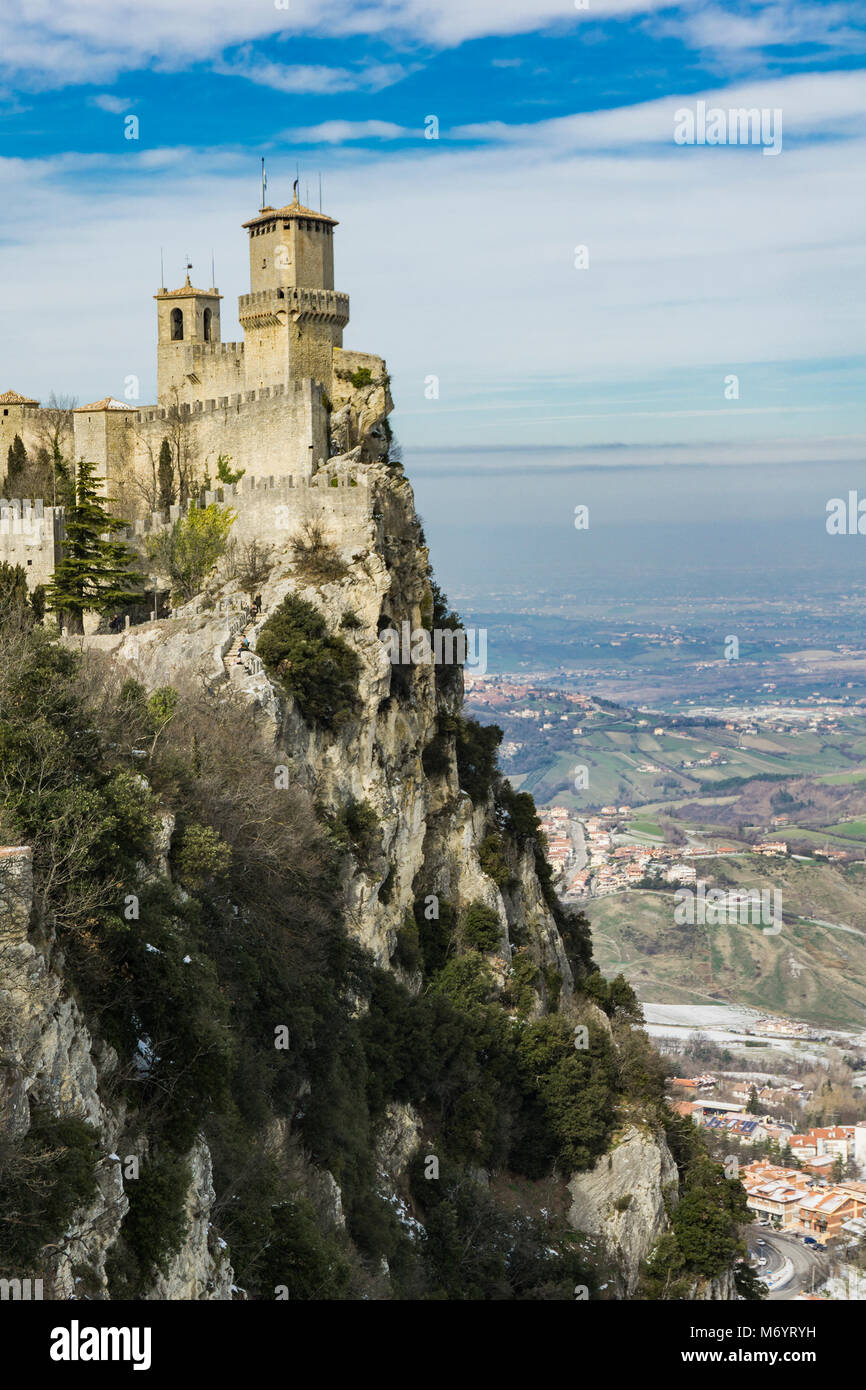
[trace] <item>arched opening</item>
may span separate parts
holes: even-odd
[[[212,311],[209,307],[205,307],[203,317],[203,333],[204,341],[208,342],[211,341],[211,333]]]
[[[183,328],[183,312],[178,308],[174,308],[171,312],[170,320],[171,330],[171,341],[177,341],[183,340],[184,335]]]

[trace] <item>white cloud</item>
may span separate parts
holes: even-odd
[[[681,106],[693,109],[698,98],[706,101],[708,107],[782,109],[784,134],[801,138],[850,131],[866,131],[866,72],[854,72],[805,74],[728,86],[686,96],[673,94],[652,101],[614,109],[579,114],[519,125],[495,121],[465,125],[443,133],[449,138],[576,151],[631,150],[644,145],[669,145],[677,158],[684,152],[673,144],[674,114]]]
[[[0,74],[32,90],[79,83],[108,83],[126,71],[147,67],[176,71],[195,61],[216,61],[230,49],[264,39],[290,42],[297,34],[324,37],[378,36],[393,42],[447,47],[485,36],[506,36],[546,30],[579,33],[580,25],[618,16],[644,15],[657,32],[669,33],[724,60],[780,45],[823,45],[838,52],[862,51],[862,0],[842,0],[829,4],[799,0],[758,2],[748,14],[739,14],[717,4],[691,0],[672,7],[667,0],[590,0],[589,8],[578,10],[572,0],[346,0],[291,0],[287,9],[280,9],[270,0],[154,0],[124,7],[120,21],[115,0],[5,0]],[[235,69],[244,77],[289,92],[351,90],[352,68],[329,69],[263,62]],[[383,64],[377,87],[369,69],[366,84],[376,90],[399,79],[399,64]]]
[[[119,115],[125,113],[133,104],[132,99],[106,94],[100,94],[91,98],[91,104],[96,107],[110,114]]]
[[[638,410],[671,412],[661,425],[685,429],[689,412],[723,410],[722,375],[739,374],[743,426],[779,403],[761,384],[760,364],[859,358],[862,354],[862,197],[853,174],[866,161],[866,132],[853,123],[858,78],[844,73],[767,85],[801,135],[820,129],[821,142],[787,145],[779,159],[765,159],[755,150],[630,146],[636,128],[657,118],[643,107],[549,123],[481,148],[443,138],[433,150],[424,140],[409,149],[326,148],[315,156],[325,175],[325,209],[341,221],[336,243],[337,285],[352,296],[347,345],[385,354],[394,375],[398,408],[429,411],[421,434],[462,438],[461,414],[444,417],[472,391],[487,409],[472,437],[500,440],[519,427],[520,410],[501,413],[496,404],[534,382],[534,417],[576,417],[558,429],[560,438],[621,438],[623,426],[585,395],[595,382],[621,389],[656,373],[666,394]],[[0,160],[5,197],[0,213],[0,275],[3,285],[0,380],[44,399],[51,389],[89,399],[122,394],[125,376],[137,374],[146,401],[154,392],[153,293],[159,281],[159,247],[179,282],[185,252],[209,270],[212,246],[224,299],[223,337],[239,336],[233,305],[248,286],[247,244],[239,225],[255,210],[256,163],[241,151],[178,149],[40,161]],[[808,368],[799,405],[826,421],[825,382]],[[619,142],[596,151],[586,137],[585,121],[606,121],[607,139]],[[294,158],[270,156],[271,186],[294,177]],[[424,403],[424,378],[440,377],[440,403]],[[589,246],[589,270],[574,269],[574,247]]]
[[[291,0],[288,9],[277,9],[271,0],[241,3],[237,0],[147,0],[147,4],[125,5],[120,22],[115,0],[55,0],[50,5],[33,0],[5,0],[3,45],[0,54],[0,70],[34,89],[78,83],[106,82],[125,71],[147,66],[176,70],[195,60],[212,60],[231,47],[268,37],[289,39],[296,34],[331,36],[379,35],[446,46],[481,36],[525,33],[553,25],[574,27],[584,18],[653,10],[664,0],[592,0],[592,11],[577,11],[568,0],[436,0],[371,0],[359,6],[358,0]],[[327,88],[285,87],[281,90],[331,90]]]
[[[332,94],[360,90],[377,92],[402,80],[410,70],[403,65],[376,63],[350,68],[321,65],[302,65],[282,64],[257,58],[246,48],[228,60],[218,60],[213,67],[221,74],[241,77],[256,84],[286,93],[299,94],[307,93]]]
[[[423,136],[423,127],[412,129],[390,122],[374,120],[361,121],[331,120],[314,126],[290,129],[284,132],[282,137],[290,143],[303,144],[342,144],[360,140],[376,139],[386,141]]]
[[[755,55],[771,48],[805,45],[813,55],[821,49],[838,53],[863,51],[866,41],[863,30],[864,8],[860,0],[841,3],[808,3],[780,3],[776,0],[746,13],[738,13],[713,3],[686,8],[675,17],[665,14],[651,20],[649,26],[652,32],[685,40],[691,46],[729,61],[736,56]]]

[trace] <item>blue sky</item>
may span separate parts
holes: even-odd
[[[314,205],[322,172],[327,210],[339,219],[336,283],[352,297],[346,345],[384,354],[394,376],[397,433],[409,447],[650,444],[855,437],[864,434],[863,226],[866,95],[864,6],[855,2],[656,5],[648,0],[503,0],[291,0],[286,9],[272,0],[150,0],[146,6],[95,0],[7,0],[0,64],[0,273],[3,285],[0,384],[44,398],[53,390],[87,400],[123,392],[127,376],[139,376],[143,403],[155,397],[154,308],[162,247],[169,282],[180,282],[188,252],[198,281],[209,281],[212,251],[224,301],[223,338],[238,336],[234,301],[247,287],[246,245],[239,224],[258,207],[260,156],[268,161],[270,201],[288,201],[296,167]],[[777,158],[750,146],[678,146],[673,139],[675,111],[698,103],[782,110],[784,140]],[[123,138],[129,114],[139,118],[139,139]],[[589,268],[574,267],[577,245],[588,247]],[[438,118],[439,139],[425,139],[425,119]],[[439,378],[439,399],[424,396],[431,375]],[[724,394],[731,374],[739,378],[738,398]]]

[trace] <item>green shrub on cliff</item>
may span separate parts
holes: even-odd
[[[0,1141],[0,1271],[6,1276],[19,1277],[34,1268],[42,1245],[57,1241],[66,1229],[74,1212],[92,1198],[96,1190],[97,1135],[94,1129],[78,1119],[57,1117],[33,1104],[29,1131],[21,1138],[3,1137]]]
[[[112,1297],[119,1300],[140,1297],[157,1271],[165,1273],[172,1255],[180,1248],[187,1230],[185,1203],[191,1177],[188,1161],[169,1151],[146,1156],[142,1162],[138,1178],[125,1184],[129,1204],[120,1232],[109,1257],[107,1270]]]
[[[265,622],[258,636],[256,651],[268,670],[279,678],[284,687],[295,699],[303,718],[329,729],[336,729],[351,718],[357,707],[357,685],[361,670],[361,660],[341,638],[329,634],[324,618],[312,604],[290,593]]]
[[[5,779],[3,816],[10,843],[33,842],[38,913],[64,950],[66,975],[94,1036],[115,1046],[120,1063],[112,1078],[129,1120],[117,1150],[152,1154],[110,1260],[112,1293],[141,1298],[183,1235],[186,1157],[198,1133],[205,1134],[213,1159],[216,1229],[227,1239],[237,1282],[254,1298],[272,1299],[279,1284],[295,1299],[383,1297],[382,1259],[388,1261],[394,1298],[571,1298],[574,1282],[593,1284],[571,1245],[545,1222],[531,1222],[473,1181],[473,1169],[544,1179],[591,1166],[606,1150],[619,1100],[635,1094],[648,1109],[658,1102],[651,1067],[638,1035],[629,1031],[630,998],[620,985],[593,979],[592,992],[609,1014],[615,1039],[595,1028],[582,1052],[565,1017],[531,1018],[538,967],[521,952],[505,997],[483,952],[494,939],[494,914],[474,903],[459,922],[451,904],[416,886],[415,924],[402,920],[395,956],[407,971],[423,965],[424,989],[414,994],[348,935],[341,852],[350,849],[384,869],[379,822],[365,803],[350,802],[332,814],[329,835],[300,787],[274,792],[272,751],[260,747],[254,711],[227,696],[184,687],[154,748],[146,784],[129,770],[130,738],[154,733],[144,689],[128,681],[86,677],[94,670],[36,630],[0,647],[0,757]],[[412,1105],[423,1124],[421,1153],[442,1159],[441,1180],[412,1182],[414,1209],[427,1234],[411,1236],[396,1218],[376,1160],[382,1122],[394,1105]],[[265,625],[264,648],[281,678],[303,686],[334,641],[317,609],[291,595]],[[708,1262],[726,1259],[739,1207],[717,1183],[696,1171],[677,1233],[676,1255],[688,1271],[702,1220],[712,1227]],[[495,732],[463,727],[464,771],[478,792],[496,785]],[[186,889],[139,871],[153,855],[156,811],[176,815],[174,861]],[[88,1189],[92,1136],[80,1135],[81,1172],[70,1168],[67,1194],[52,1215],[50,1239],[61,1238],[70,1209]],[[490,826],[507,852],[533,829],[525,802]],[[584,923],[564,916],[566,947],[581,979],[591,964]],[[311,686],[310,700],[326,700],[325,719],[353,706],[354,686],[343,669],[335,691]],[[334,1229],[333,1208],[314,1184],[325,1169],[339,1183],[347,1230]],[[670,1133],[675,1156],[690,1166],[693,1125]],[[0,1220],[21,1205],[9,1199],[7,1168],[0,1183]],[[432,859],[425,876],[432,885],[448,882],[445,860]],[[137,916],[122,911],[129,892],[137,901]],[[59,872],[72,856],[74,882]],[[290,1036],[284,1051],[274,1044],[282,1029]]]
[[[502,730],[496,725],[484,726],[472,719],[459,718],[456,723],[456,753],[460,787],[466,792],[477,806],[484,802],[498,777],[497,758],[496,752],[503,737]]]
[[[467,946],[471,949],[482,951],[492,951],[498,947],[502,938],[502,927],[497,913],[481,901],[477,901],[470,904],[464,913],[461,925],[462,936]]]
[[[323,812],[322,817],[335,844],[342,849],[351,851],[360,864],[368,867],[381,851],[382,830],[376,811],[368,802],[351,798],[334,813]]]

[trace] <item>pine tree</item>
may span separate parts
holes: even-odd
[[[62,558],[55,570],[46,595],[48,606],[64,620],[73,631],[82,632],[84,612],[117,609],[142,600],[143,578],[131,567],[135,560],[128,546],[110,538],[127,524],[111,516],[107,511],[99,491],[100,479],[95,477],[96,464],[82,460],[77,466],[74,502],[67,508]]]
[[[9,498],[17,495],[17,488],[18,482],[25,471],[28,463],[28,455],[21,437],[16,433],[12,443],[9,447],[7,457],[7,472],[3,487],[3,495]]]
[[[160,510],[166,510],[176,502],[176,494],[174,484],[174,470],[172,453],[170,441],[164,437],[161,445],[158,464],[158,500],[157,505]]]

